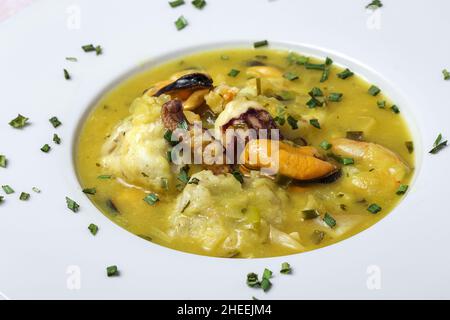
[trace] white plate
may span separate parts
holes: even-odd
[[[0,25],[0,83],[1,87],[0,138],[0,153],[8,156],[10,164],[7,170],[0,168],[0,184],[9,184],[17,191],[0,206],[0,298],[51,298],[70,299],[97,298],[248,299],[252,297],[278,299],[361,298],[450,298],[450,263],[448,245],[450,241],[450,213],[447,205],[450,153],[447,149],[435,157],[426,153],[440,130],[447,137],[450,115],[448,97],[450,82],[443,81],[441,71],[445,67],[450,68],[450,43],[433,36],[450,29],[450,22],[444,14],[450,10],[450,2],[435,0],[432,7],[424,1],[383,1],[386,5],[376,13],[365,11],[364,2],[311,1],[209,0],[206,8],[200,12],[189,4],[172,10],[165,1],[39,0],[16,17]],[[267,38],[276,46],[287,47],[314,54],[328,54],[338,62],[353,68],[381,87],[398,103],[416,135],[417,173],[411,191],[397,208],[378,224],[347,240],[319,250],[287,257],[249,260],[237,260],[203,257],[170,250],[147,242],[117,226],[104,217],[81,192],[74,172],[73,153],[77,124],[94,100],[113,83],[143,63],[196,46],[211,47],[210,43],[247,44]],[[266,266],[277,272],[283,261],[289,261],[296,271],[290,276],[275,275],[273,289],[267,294],[248,288],[245,283],[247,272],[261,272]],[[33,124],[22,130],[13,130],[7,124],[18,112],[28,116]],[[104,54],[98,57],[81,51],[80,46],[90,42],[104,46]],[[62,137],[64,143],[45,154],[38,149],[51,140],[55,131]],[[175,30],[173,23],[182,13],[191,24],[180,33]],[[75,199],[82,207],[76,215],[66,208],[65,195]],[[106,278],[105,267],[113,264],[119,265],[121,277]],[[64,125],[54,131],[47,119],[56,114]],[[100,226],[100,233],[93,238],[86,228],[92,221]],[[29,202],[18,201],[20,191],[28,191],[33,195]],[[74,79],[69,82],[63,79],[62,68],[68,68]],[[80,62],[73,63],[63,60],[67,56],[77,56]],[[30,191],[34,185],[43,190],[40,195]],[[380,287],[373,281],[380,274]],[[78,13],[82,24],[77,29]]]

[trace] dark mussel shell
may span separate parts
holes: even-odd
[[[153,95],[157,97],[163,94],[168,94],[171,92],[175,92],[185,90],[190,90],[211,89],[213,86],[213,81],[211,77],[203,73],[192,73],[183,76],[176,80],[170,84],[162,88]]]

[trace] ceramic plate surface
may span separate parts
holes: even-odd
[[[450,298],[450,254],[448,248],[450,242],[448,196],[450,152],[446,150],[434,156],[427,153],[439,132],[449,137],[450,106],[448,102],[449,83],[442,79],[441,69],[450,68],[450,43],[431,36],[450,29],[450,20],[443,14],[450,11],[449,1],[436,0],[432,7],[425,1],[383,1],[385,6],[376,12],[365,10],[365,2],[282,0],[273,1],[255,0],[209,0],[203,11],[187,5],[172,10],[166,1],[39,0],[15,17],[0,24],[0,84],[2,89],[0,120],[0,154],[8,155],[9,163],[7,170],[0,168],[0,185],[9,184],[17,191],[0,206],[0,299],[40,298],[77,299],[249,299],[253,296],[263,299],[309,299]],[[322,249],[286,257],[247,260],[204,257],[171,250],[140,239],[105,218],[82,193],[74,170],[73,153],[79,124],[99,96],[130,74],[170,58],[196,51],[224,47],[250,47],[255,40],[269,39],[272,47],[290,49],[322,57],[327,55],[381,87],[401,108],[415,138],[417,163],[414,182],[408,195],[386,218],[358,235]],[[285,260],[295,268],[292,276],[276,276],[272,290],[267,294],[247,288],[245,281],[247,272],[261,272],[266,267],[276,271]],[[56,114],[64,124],[56,130],[63,140],[62,145],[45,154],[38,149],[50,140],[54,132],[47,119]],[[13,130],[7,124],[18,112],[30,118],[31,125],[23,130]],[[102,44],[104,55],[86,54],[79,48],[86,43]],[[20,191],[30,191],[35,185],[43,191],[26,202],[17,200]],[[172,23],[182,14],[190,21],[188,27],[178,33]],[[67,210],[65,196],[75,199],[82,207],[77,215]],[[106,278],[105,267],[117,263],[121,272],[121,277]],[[94,222],[102,228],[96,237],[91,237],[86,226]],[[73,79],[69,82],[62,77],[62,68],[70,68]],[[79,57],[79,63],[66,62],[67,55]],[[381,280],[374,286],[374,275]]]

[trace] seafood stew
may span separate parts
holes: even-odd
[[[102,97],[84,123],[80,133],[76,155],[76,162],[79,180],[87,195],[102,212],[120,226],[145,239],[177,250],[216,257],[245,258],[279,256],[312,250],[338,242],[368,228],[381,219],[396,206],[406,192],[414,170],[414,145],[400,107],[383,94],[382,89],[367,82],[352,71],[338,65],[328,58],[319,59],[288,51],[261,48],[257,49],[230,49],[198,53],[171,61],[131,77]]]

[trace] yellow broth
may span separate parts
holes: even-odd
[[[413,140],[401,113],[396,114],[390,108],[393,104],[382,92],[376,96],[369,95],[368,88],[372,85],[356,75],[342,80],[336,75],[344,69],[335,65],[331,65],[328,81],[320,82],[322,70],[307,69],[304,65],[292,64],[287,59],[289,52],[269,49],[228,49],[194,54],[158,66],[131,77],[103,96],[87,118],[80,133],[76,155],[76,165],[80,182],[83,188],[96,188],[96,195],[88,195],[92,201],[108,218],[136,235],[164,246],[179,250],[198,254],[223,257],[266,257],[284,255],[310,250],[336,243],[357,233],[376,223],[392,210],[403,197],[395,192],[401,184],[408,185],[413,172],[414,158],[405,146],[405,142]],[[251,77],[246,74],[247,61],[260,61],[267,65],[274,66],[284,73],[290,71],[300,75],[298,80],[283,82],[288,89],[295,92],[295,102],[284,102],[286,113],[297,119],[305,119],[298,130],[292,130],[286,122],[281,128],[286,138],[302,137],[312,146],[316,147],[325,155],[329,152],[319,147],[322,141],[346,136],[348,131],[363,131],[365,141],[379,144],[394,151],[412,170],[393,185],[392,189],[384,190],[382,185],[374,183],[370,191],[356,188],[352,183],[355,174],[374,175],[385,169],[382,161],[369,164],[356,160],[354,165],[343,166],[343,176],[332,184],[309,184],[299,187],[284,189],[272,182],[268,188],[283,194],[281,198],[283,212],[276,211],[281,207],[274,207],[269,220],[283,213],[283,221],[276,226],[279,230],[294,237],[303,247],[294,249],[258,237],[260,221],[253,221],[252,230],[257,236],[244,238],[238,250],[226,250],[219,245],[206,248],[197,240],[188,236],[169,236],[169,217],[181,192],[172,188],[167,192],[156,191],[144,184],[134,185],[115,176],[110,179],[98,178],[111,173],[101,165],[102,147],[118,123],[130,115],[130,107],[135,99],[142,96],[144,91],[156,83],[167,79],[177,72],[192,68],[204,70],[214,79],[214,84],[224,83],[241,88],[248,86]],[[308,92],[314,87],[319,87],[326,96],[335,92],[344,94],[341,102],[329,102],[323,107],[309,108],[305,105],[310,98]],[[260,219],[249,208],[259,207],[261,201],[270,209],[272,204],[254,197],[246,200],[247,207],[242,209],[245,219]],[[236,197],[225,189],[218,200],[222,208],[232,207]],[[150,192],[156,192],[160,200],[153,206],[142,200]],[[304,219],[304,209],[316,209],[321,216],[310,220]],[[322,221],[326,212],[336,220],[336,226],[332,228]],[[232,232],[238,223],[231,219],[226,221],[224,232]],[[375,214],[368,211],[368,205],[377,203],[383,210]],[[321,130],[308,124],[309,118],[320,119]],[[258,189],[247,190],[244,183],[243,196],[247,193],[258,194]],[[241,70],[235,78],[228,75],[231,69]],[[386,101],[386,108],[379,108],[377,101]],[[324,63],[311,58],[311,63]],[[268,110],[275,117],[276,110]],[[263,91],[266,83],[262,80]]]

